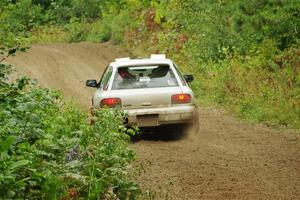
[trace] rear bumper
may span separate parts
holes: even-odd
[[[167,107],[161,108],[154,108],[138,109],[124,110],[127,115],[128,115],[128,119],[127,124],[130,125],[136,125],[140,127],[144,127],[149,126],[148,124],[144,124],[139,120],[138,119],[139,116],[156,115],[157,117],[157,121],[155,124],[150,126],[155,126],[171,124],[186,123],[192,123],[195,115],[195,109],[196,111],[195,105],[183,105],[185,106],[180,105],[180,106]]]

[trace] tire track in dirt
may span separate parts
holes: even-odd
[[[198,133],[180,134],[177,129],[163,128],[154,134],[143,136],[142,140],[131,145],[137,152],[138,158],[134,165],[141,170],[147,169],[137,178],[144,190],[149,190],[148,196],[154,195],[156,199],[252,199],[300,199],[300,134],[292,131],[283,129],[277,130],[261,125],[256,125],[243,122],[224,114],[218,110],[201,108],[200,113],[200,129]],[[100,44],[80,43],[73,44],[34,45],[27,53],[20,53],[15,57],[10,58],[8,62],[16,66],[17,74],[26,74],[39,80],[39,85],[47,87],[61,89],[67,98],[72,98],[87,108],[94,90],[85,87],[85,79],[99,79],[106,65],[115,58],[126,54],[110,44]]]
[[[134,147],[140,154],[140,162],[145,162],[150,160],[151,164],[148,171],[139,178],[143,186],[153,190],[160,190],[161,192],[155,195],[164,200],[167,191],[169,191],[169,199],[299,199],[300,195],[300,139],[299,134],[286,131],[274,130],[262,125],[247,124],[225,115],[214,109],[200,109],[200,131],[196,134],[191,133],[185,138],[178,140],[171,137],[169,141],[161,141],[165,138],[157,136],[148,136],[143,140],[135,144]],[[162,130],[161,134],[166,134],[168,131]],[[173,132],[167,134],[177,134]]]

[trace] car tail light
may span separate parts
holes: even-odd
[[[104,98],[106,99],[102,99],[100,103],[100,107],[106,107],[113,108],[119,106],[121,106],[121,99],[119,98]]]
[[[171,100],[172,100],[172,104],[181,104],[190,103],[192,99],[191,95],[189,94],[174,94],[176,95],[172,95]]]

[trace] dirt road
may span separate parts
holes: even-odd
[[[9,63],[16,67],[18,75],[27,75],[38,80],[39,85],[45,87],[58,89],[62,90],[67,99],[73,98],[76,101],[85,106],[89,106],[91,101],[91,96],[95,90],[85,87],[85,81],[88,79],[94,79],[99,80],[103,71],[108,63],[113,60],[118,56],[127,55],[108,44],[101,44],[81,43],[79,44],[65,44],[43,45],[35,45],[26,53],[18,53],[16,57],[10,57],[8,60]]]
[[[153,196],[157,199],[173,199],[177,200],[188,199],[285,199],[300,199],[300,134],[287,130],[277,130],[261,125],[255,125],[246,123],[224,114],[220,110],[200,108],[200,129],[198,133],[181,134],[175,129],[164,128],[152,135],[143,136],[142,140],[131,145],[137,152],[138,159],[135,164],[143,172],[138,179],[145,191],[149,189],[148,200]],[[98,79],[106,64],[118,56],[125,54],[108,44],[95,44],[81,43],[76,44],[36,45],[26,54],[20,53],[16,57],[8,59],[10,63],[16,65],[18,73],[27,74],[39,80],[40,85],[63,90],[67,98],[72,97],[84,106],[88,107],[93,90],[87,89],[84,85],[85,79]]]

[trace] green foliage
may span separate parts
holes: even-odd
[[[23,1],[18,1],[14,4],[12,3],[0,4],[1,7],[0,20],[1,27],[0,32],[0,46],[7,46],[12,47],[8,44],[24,43],[25,37],[32,28],[42,23],[43,22],[42,11],[40,6],[35,6],[31,4],[31,0],[21,0]],[[16,41],[11,41],[14,39]]]
[[[0,185],[0,193],[1,199],[75,199],[134,199],[139,191],[139,187],[129,179],[127,169],[129,164],[135,157],[134,152],[127,147],[129,136],[124,133],[136,131],[126,129],[123,125],[124,114],[120,111],[105,109],[95,112],[94,123],[91,127],[88,123],[89,116],[76,105],[71,103],[63,103],[59,92],[36,87],[29,78],[21,78],[12,83],[6,81],[10,68],[2,63],[0,69]]]
[[[257,1],[240,1],[235,3],[236,11],[233,16],[233,22],[231,22],[235,27],[235,31],[240,38],[241,46],[246,49],[246,45],[250,47],[252,42],[256,43],[266,39],[271,39],[276,41],[278,48],[282,50],[286,48],[295,43],[295,39],[299,36],[299,30],[300,22],[299,18],[300,14],[300,5],[299,1],[277,1],[269,0],[257,3]],[[248,41],[244,40],[248,38]]]
[[[128,129],[123,126],[124,114],[120,111],[102,110],[95,113],[93,126],[88,124],[89,116],[76,105],[72,103],[64,103],[59,92],[36,87],[30,79],[25,77],[9,83],[7,77],[10,72],[10,66],[3,64],[2,60],[20,50],[27,50],[21,46],[30,41],[38,42],[69,41],[75,42],[89,39],[97,41],[97,34],[103,30],[97,28],[100,22],[85,23],[95,17],[98,7],[93,7],[94,1],[36,1],[23,0],[12,2],[0,2],[0,21],[3,25],[0,30],[0,136],[0,193],[1,199],[97,199],[135,199],[139,191],[138,185],[129,179],[128,166],[135,156],[133,151],[127,147],[129,138],[128,133],[134,134],[138,130]],[[70,15],[60,20],[58,13],[65,14],[62,9],[68,10],[70,3],[76,3],[71,6]],[[96,30],[90,34],[87,30]]]
[[[99,20],[97,21],[91,25],[91,27],[90,31],[87,36],[87,41],[98,42],[106,42],[110,40],[111,38],[111,32],[110,23],[105,21],[106,20]]]
[[[134,22],[130,22],[132,21],[132,19],[130,15],[130,11],[124,10],[126,11],[120,11],[119,15],[115,16],[112,15],[112,14],[105,16],[105,20],[104,22],[107,26],[107,27],[110,31],[111,39],[116,43],[121,43],[124,37],[127,28],[132,27],[134,26]]]
[[[34,42],[74,42],[87,41],[102,42],[110,40],[118,44],[122,44],[134,56],[147,56],[151,53],[165,53],[176,60],[184,70],[195,74],[196,80],[192,85],[201,102],[206,101],[213,102],[233,110],[241,116],[249,119],[299,127],[299,106],[298,102],[299,84],[299,63],[297,59],[300,37],[300,2],[296,0],[267,0],[261,1],[249,0],[188,0],[184,1],[176,0],[124,0],[120,1],[96,0],[61,0],[57,1],[25,0],[0,2],[0,21],[2,25],[0,31],[0,45],[2,54],[10,48],[16,47],[29,41]]]
[[[75,17],[74,19],[70,20],[70,23],[66,25],[67,31],[68,29],[69,37],[69,42],[74,42],[85,41],[87,37],[87,35],[90,29],[88,28],[90,27],[89,24],[80,23]]]
[[[295,40],[300,36],[299,30],[300,22],[299,18],[300,12],[300,5],[299,1],[276,1],[270,0],[258,2],[254,0],[248,1],[223,1],[219,0],[203,1],[188,0],[183,3],[178,13],[179,24],[183,25],[183,30],[191,34],[192,38],[187,45],[194,55],[205,61],[210,59],[214,60],[223,59],[227,56],[224,53],[223,48],[227,49],[231,52],[237,52],[243,54],[248,53],[252,46],[258,44],[267,39],[275,41],[278,48],[282,50],[295,43]]]
[[[1,25],[0,34],[0,46],[5,46],[9,43],[18,44],[16,43],[24,44],[24,42],[29,36],[29,42],[62,42],[76,42],[88,40],[97,41],[105,41],[109,40],[112,34],[110,26],[116,26],[108,20],[106,25],[102,25],[99,31],[99,22],[95,23],[103,16],[103,12],[106,12],[112,8],[116,8],[120,9],[123,5],[125,1],[90,0],[60,0],[56,1],[48,0],[18,0],[16,1],[1,1],[0,6],[0,21]],[[113,38],[120,38],[122,33],[117,32]],[[117,30],[118,27],[114,27],[112,31]],[[58,38],[63,34],[63,39]],[[10,42],[14,38],[15,42]],[[123,24],[121,28],[125,28]],[[117,20],[122,22],[122,19]]]
[[[32,29],[31,32],[30,36],[28,37],[28,41],[31,43],[66,43],[71,41],[69,40],[73,37],[70,36],[71,34],[67,32],[67,28],[51,25],[42,25],[44,26],[39,26]]]
[[[39,2],[40,6],[41,4],[45,6],[43,6],[49,21],[53,24],[64,24],[68,23],[71,19],[77,18],[78,19],[82,22],[92,20],[100,17],[101,16],[101,12],[105,4],[105,1],[101,0],[59,0],[57,1],[53,1],[50,3],[46,4],[42,1]]]
[[[279,124],[296,128],[300,128],[300,106],[298,102],[300,101],[299,91],[300,85],[299,78],[300,74],[299,69],[300,64],[299,55],[299,49],[296,47],[289,48],[282,52],[278,50],[275,42],[266,41],[254,51],[246,57],[239,55],[232,56],[221,63],[209,63],[203,67],[202,71],[192,71],[198,78],[193,86],[198,94],[201,101],[206,101],[213,102],[237,113],[240,117],[257,122],[266,122],[273,125]]]
[[[240,1],[234,0],[226,1],[220,0],[200,1],[196,0],[178,1],[152,1],[148,4],[132,4],[125,8],[136,15],[130,17],[137,25],[127,28],[121,42],[133,56],[147,56],[151,53],[166,53],[175,60],[186,72],[193,73],[197,78],[191,85],[201,103],[212,103],[223,106],[236,113],[243,118],[254,121],[265,122],[300,128],[299,81],[299,55],[300,5],[299,1],[275,1],[271,0],[261,1]],[[115,20],[119,15],[115,11]]]
[[[217,0],[205,1],[201,1],[197,3],[195,0],[188,0],[183,3],[180,7],[178,14],[179,23],[183,30],[189,34],[191,38],[186,45],[186,47],[189,51],[195,57],[199,60],[216,60],[224,58],[223,48],[232,48],[235,44],[233,40],[235,35],[230,34],[230,27],[228,27],[229,20],[231,16],[234,11],[229,7],[232,5],[232,1],[223,1]]]

